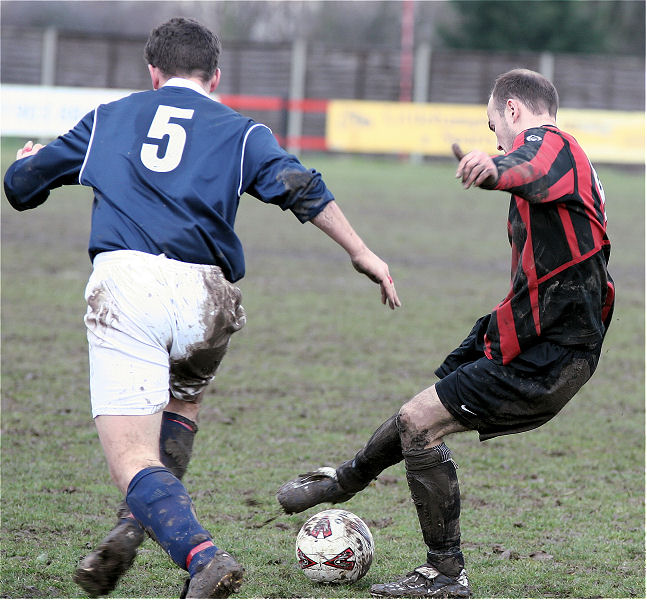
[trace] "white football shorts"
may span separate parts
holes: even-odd
[[[144,415],[159,412],[168,404],[170,392],[177,399],[191,402],[200,401],[201,393],[213,378],[220,363],[226,352],[230,336],[244,326],[246,319],[240,289],[226,280],[219,267],[187,263],[136,251],[121,250],[101,253],[95,257],[85,296],[88,305],[85,317],[89,347],[90,387],[93,418],[99,415]]]

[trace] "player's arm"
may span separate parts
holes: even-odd
[[[290,209],[301,223],[310,221],[346,250],[355,269],[380,285],[382,302],[393,309],[401,305],[386,263],[376,256],[364,243],[354,230],[336,203],[332,194],[317,171],[303,166],[297,158],[286,153],[279,145],[267,127],[256,127],[249,135],[244,157],[244,172],[241,189],[265,202],[278,205],[284,210]]]
[[[488,189],[493,189],[496,184],[499,177],[497,168],[492,158],[485,152],[474,150],[465,155],[457,143],[452,145],[453,154],[459,162],[456,173],[456,178],[461,180],[465,189],[467,189],[472,186]]]
[[[21,211],[37,207],[46,201],[51,190],[63,185],[78,184],[78,176],[85,157],[92,127],[93,114],[89,113],[74,129],[45,146],[28,142],[17,152],[17,160],[8,168],[4,178],[4,189],[8,200],[14,208]]]
[[[310,221],[346,250],[355,269],[359,272],[364,274],[380,286],[383,305],[387,303],[391,309],[401,306],[393,281],[389,273],[388,265],[368,248],[352,227],[335,201],[331,201]]]
[[[462,179],[465,188],[475,185],[487,189],[495,189],[510,192],[531,202],[544,202],[557,199],[572,191],[572,187],[566,186],[567,180],[565,176],[572,168],[572,157],[570,152],[565,152],[563,138],[552,132],[539,127],[524,132],[525,139],[522,145],[504,155],[491,157],[484,152],[474,151],[464,155],[455,143],[452,148],[456,157],[459,161],[456,177]],[[562,183],[558,186],[554,186],[558,182]]]

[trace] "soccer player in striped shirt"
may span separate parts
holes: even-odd
[[[489,314],[479,319],[464,342],[448,356],[435,373],[441,379],[404,404],[398,413],[382,424],[355,457],[334,469],[326,467],[283,484],[276,496],[286,513],[300,512],[321,502],[343,502],[368,485],[382,470],[404,459],[407,478],[427,549],[425,563],[395,581],[370,587],[374,597],[469,597],[471,593],[460,545],[460,495],[455,466],[444,440],[447,435],[468,430],[477,431],[482,441],[539,427],[557,414],[591,376],[598,365],[603,339],[610,324],[614,301],[614,284],[607,270],[610,246],[606,231],[605,196],[596,172],[576,139],[556,126],[558,95],[552,83],[536,72],[518,68],[497,77],[487,108],[489,127],[495,133],[501,156],[491,157],[484,152],[455,150],[459,163],[456,175],[467,189],[472,186],[511,192],[507,234],[512,248],[511,282],[507,295]]]

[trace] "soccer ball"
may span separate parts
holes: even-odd
[[[310,518],[302,527],[296,538],[296,555],[299,566],[306,577],[315,582],[336,583],[351,583],[357,581],[367,573],[372,562],[374,551],[373,537],[367,525],[356,515],[348,511],[337,509],[330,509],[318,513]]]

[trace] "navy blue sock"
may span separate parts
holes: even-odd
[[[208,531],[201,526],[195,515],[192,502],[183,484],[165,467],[149,467],[137,473],[129,485],[126,497],[127,503],[134,517],[149,534],[169,555],[176,564],[189,572],[191,577],[213,558],[217,549]]]

